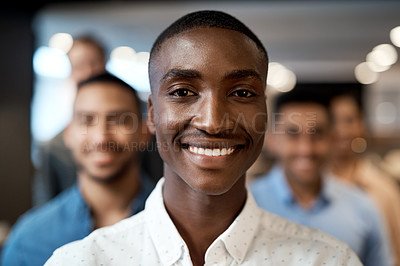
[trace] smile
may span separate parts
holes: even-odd
[[[220,148],[222,149],[216,148],[211,149],[209,148],[205,148],[197,147],[189,145],[188,148],[189,151],[195,154],[203,155],[213,157],[229,155],[233,153],[235,151],[236,147],[236,146],[231,147],[227,148]]]

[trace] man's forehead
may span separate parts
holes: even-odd
[[[326,106],[311,102],[307,103],[303,103],[288,103],[281,107],[278,113],[275,113],[276,117],[282,119],[289,120],[289,122],[293,122],[312,119],[317,122],[324,122],[329,120],[329,112]]]
[[[222,55],[226,60],[231,61],[232,70],[239,69],[243,69],[243,65],[247,63],[249,66],[245,67],[246,69],[255,68],[262,68],[264,71],[259,71],[259,75],[265,78],[268,64],[254,42],[242,33],[231,30],[216,28],[199,28],[180,33],[168,39],[162,44],[160,49],[156,54],[153,64],[157,71],[150,72],[150,79],[156,78],[158,82],[162,75],[174,68],[189,69],[195,69],[189,65],[203,64],[206,62],[212,64],[219,63],[211,55]],[[193,50],[200,52],[193,54]]]
[[[212,42],[219,43],[225,42],[231,44],[232,46],[237,45],[242,45],[246,43],[251,46],[257,48],[257,53],[263,54],[258,48],[255,42],[243,33],[234,30],[215,27],[198,27],[178,33],[170,37],[163,42],[160,47],[158,51],[168,50],[168,48],[175,48],[178,43],[183,46],[193,47],[201,45]]]

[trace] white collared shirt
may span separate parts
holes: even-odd
[[[362,265],[357,257],[346,244],[321,231],[302,226],[262,210],[256,204],[250,192],[248,192],[247,201],[242,211],[228,229],[217,238],[208,249],[205,255],[205,265],[328,265]],[[175,227],[166,210],[163,202],[162,191],[164,179],[161,179],[146,202],[145,210],[112,226],[102,228],[97,230],[82,240],[70,243],[56,250],[53,255],[45,265],[144,265],[164,265],[187,266],[192,264],[187,246]]]

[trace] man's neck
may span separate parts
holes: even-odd
[[[295,198],[300,206],[303,208],[307,209],[311,208],[318,197],[320,193],[322,185],[322,177],[316,178],[315,180],[308,182],[300,182],[294,178],[292,178],[287,173],[285,177]]]
[[[229,227],[240,212],[245,203],[246,199],[245,177],[243,176],[227,193],[217,196],[211,196],[192,190],[180,177],[166,177],[163,189],[164,202],[167,210],[171,218],[188,247],[192,261],[194,265],[204,265],[204,258],[206,251],[213,241]]]
[[[111,225],[131,215],[131,202],[136,197],[139,192],[141,184],[139,165],[132,164],[121,176],[114,177],[112,181],[104,182],[99,181],[83,173],[78,173],[78,183],[83,195],[84,199],[90,207],[95,229],[105,226]]]

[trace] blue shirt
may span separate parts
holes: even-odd
[[[42,206],[31,209],[20,218],[13,228],[2,251],[2,265],[6,266],[33,265],[43,265],[56,249],[70,242],[84,238],[93,231],[93,221],[90,208],[85,201],[77,184],[63,192],[55,198]],[[135,214],[144,209],[145,202],[148,196],[151,192],[154,186],[147,176],[142,175],[141,181],[141,189],[138,195],[131,203],[132,214]]]
[[[360,189],[329,177],[323,178],[322,187],[318,197],[311,208],[305,209],[298,204],[288,184],[283,172],[282,168],[275,166],[267,175],[253,181],[249,187],[258,205],[262,208],[285,218],[303,225],[319,229],[331,235],[348,244],[359,257],[362,262],[365,266],[388,265],[393,265],[392,261],[389,244],[383,223],[371,200]]]

